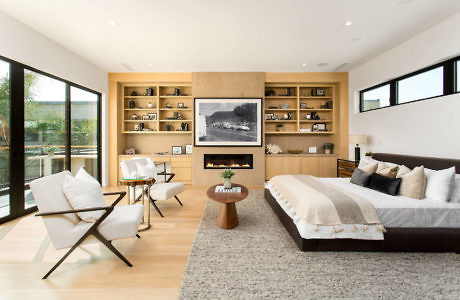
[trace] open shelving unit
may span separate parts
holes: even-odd
[[[329,135],[334,134],[334,113],[335,101],[334,97],[335,93],[334,89],[334,85],[322,84],[301,84],[271,83],[265,85],[265,95],[270,91],[271,96],[264,96],[264,103],[265,135]],[[313,126],[318,123],[324,124],[328,131],[314,131]],[[317,120],[307,119],[306,115],[310,115],[314,112],[321,119]],[[277,120],[268,119],[268,114],[272,114],[278,118]],[[283,125],[281,129],[277,129],[279,124]],[[316,94],[321,90],[322,95]],[[303,131],[309,129],[311,131]]]
[[[127,134],[191,134],[193,123],[193,112],[192,107],[193,103],[192,90],[191,84],[148,84],[141,83],[137,84],[129,84],[123,85],[122,91],[123,105],[123,118],[122,133]],[[144,126],[144,130],[138,130],[136,129],[142,122]]]

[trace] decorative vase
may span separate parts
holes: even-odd
[[[325,154],[331,154],[331,149],[325,149]]]
[[[224,178],[224,188],[227,189],[231,189],[232,187],[231,178]]]
[[[134,100],[130,100],[129,103],[129,107],[131,108],[135,108],[135,101]]]

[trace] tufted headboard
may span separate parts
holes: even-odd
[[[426,157],[405,155],[398,154],[382,153],[374,153],[372,156],[374,159],[382,161],[390,162],[402,165],[403,164],[411,169],[417,166],[423,165],[424,167],[435,170],[439,170],[449,168],[455,165],[456,169],[456,173],[460,175],[460,159],[451,159],[430,157]]]

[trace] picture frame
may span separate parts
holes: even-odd
[[[149,120],[157,120],[157,113],[149,113],[147,114],[149,118]]]
[[[307,103],[303,102],[301,103],[300,104],[300,109],[306,109],[307,107]]]
[[[215,146],[232,147],[236,146],[243,147],[262,147],[262,141],[263,137],[262,130],[263,111],[262,98],[194,98],[194,147],[207,146]]]
[[[324,89],[316,89],[316,95],[319,96],[324,96],[325,94],[325,93]]]
[[[328,130],[326,128],[326,123],[315,123],[315,124],[317,127],[317,131],[324,131]]]
[[[180,146],[172,146],[172,154],[175,155],[181,155],[182,153],[182,147]]]
[[[273,113],[272,120],[279,120],[279,116],[274,114]]]
[[[273,113],[267,113],[264,115],[264,119],[267,120],[272,120],[274,115]]]
[[[193,148],[192,144],[186,144],[185,147],[185,154],[192,154],[192,150]]]
[[[146,115],[142,115],[142,120],[150,120],[150,116],[148,114]]]

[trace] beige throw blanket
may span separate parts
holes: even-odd
[[[319,226],[324,225],[335,226],[337,232],[343,231],[341,224],[360,224],[363,231],[367,230],[367,225],[376,225],[377,230],[384,232],[385,230],[381,224],[374,208],[369,202],[362,198],[352,194],[346,193],[311,176],[305,175],[283,175],[274,177],[268,182],[271,186],[273,191],[283,198],[288,205],[294,208],[296,218],[304,219],[307,223]]]

